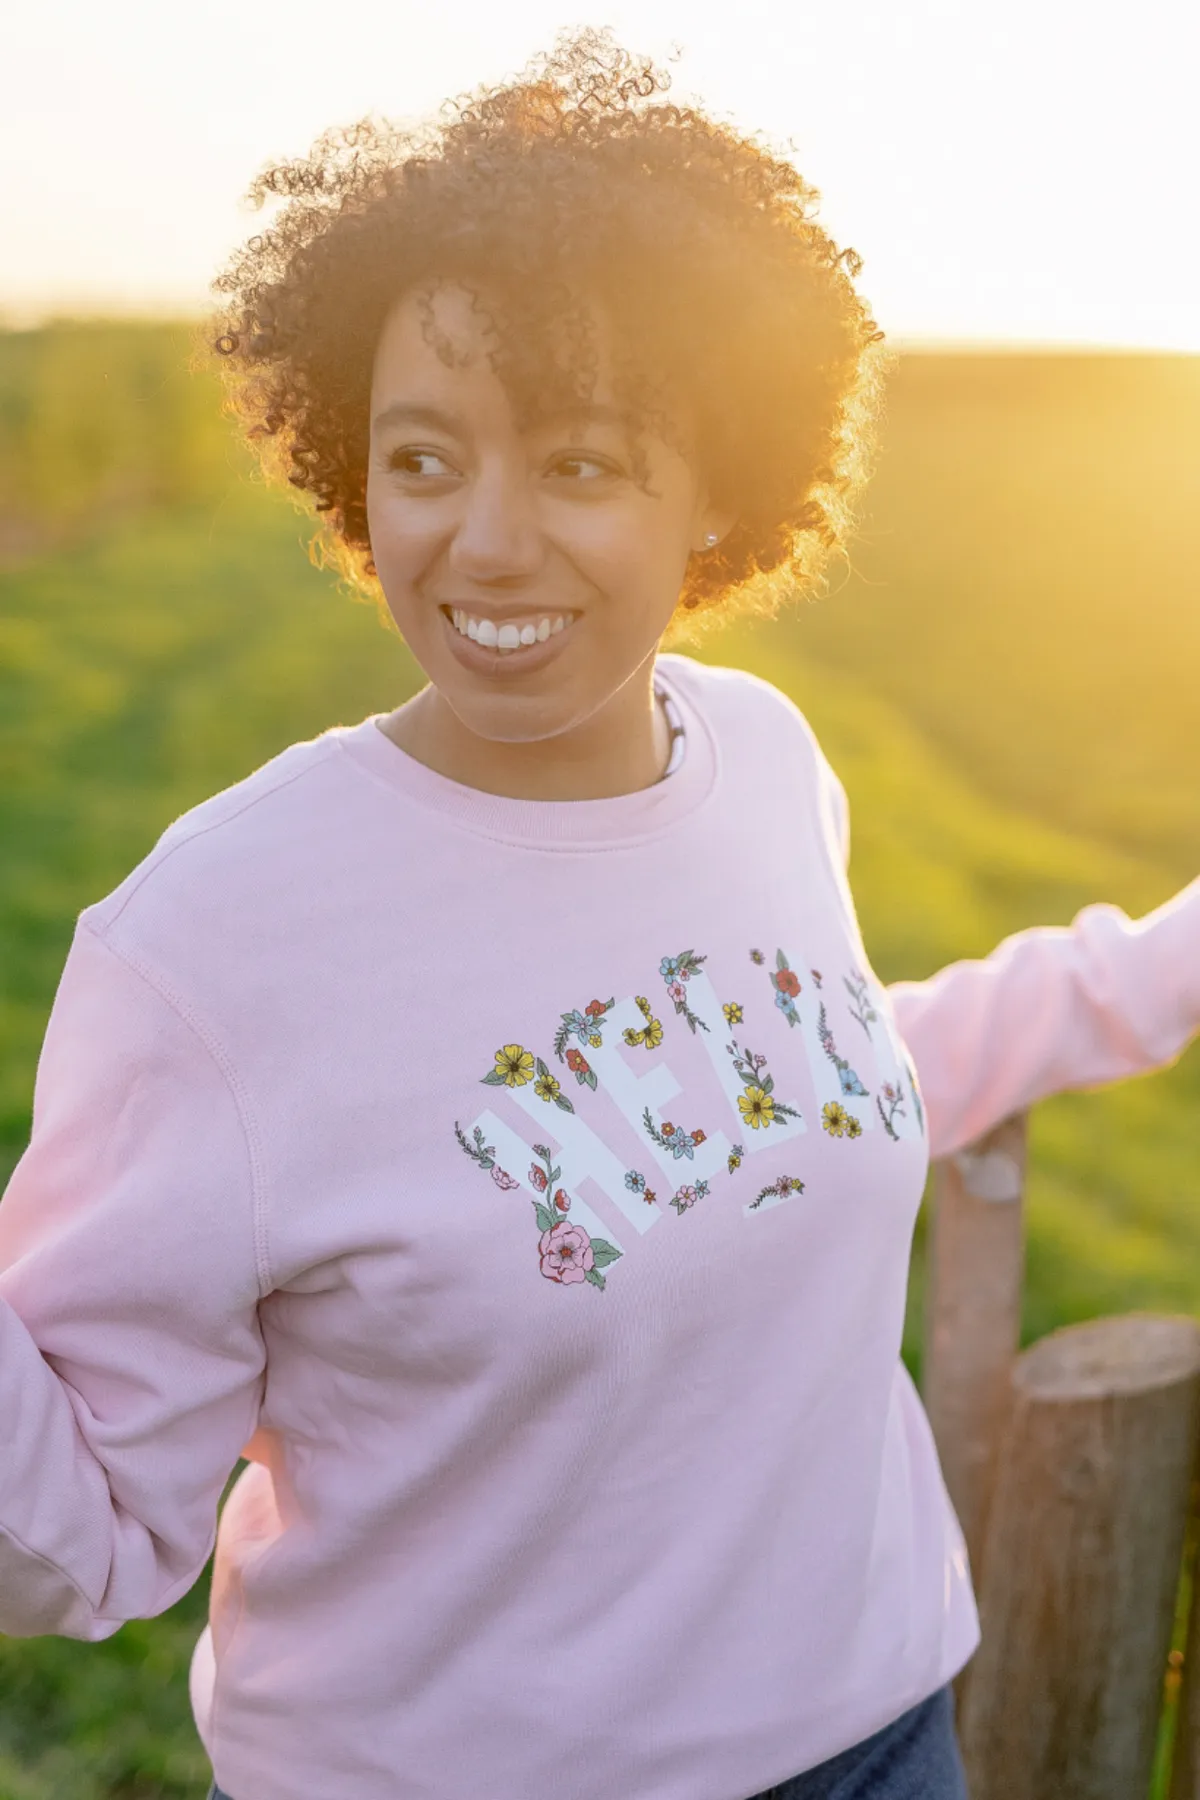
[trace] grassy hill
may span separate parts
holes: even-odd
[[[792,695],[808,714],[851,796],[854,882],[866,943],[882,978],[919,977],[1030,923],[1064,923],[1089,899],[1111,899],[1136,915],[1163,900],[1200,867],[1199,510],[1195,504],[1200,358],[953,354],[904,357],[893,383],[880,463],[849,576],[776,622],[707,639],[696,654],[756,669]],[[287,500],[253,487],[218,418],[212,385],[183,373],[184,334],[175,328],[95,327],[0,336],[0,693],[0,1184],[26,1141],[37,1051],[77,911],[116,884],[181,810],[242,776],[289,741],[398,703],[423,680],[399,642],[306,562],[308,527]],[[1100,1093],[1055,1098],[1034,1115],[1025,1337],[1072,1319],[1139,1306],[1200,1311],[1200,1051],[1169,1070]],[[0,1640],[0,1800],[201,1800],[208,1771],[188,1716],[183,1673],[205,1604],[205,1582],[161,1620],[131,1623],[105,1645]],[[918,1230],[906,1357],[918,1369],[923,1227]]]

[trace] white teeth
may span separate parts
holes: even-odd
[[[496,649],[500,654],[510,654],[520,648],[543,642],[551,635],[560,632],[573,621],[566,615],[542,615],[535,624],[530,620],[519,626],[509,620],[498,626],[495,621],[487,618],[476,619],[463,609],[451,607],[450,616],[455,629],[461,634],[482,645]]]

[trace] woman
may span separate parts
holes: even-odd
[[[192,1661],[192,1703],[215,1772],[212,1800],[713,1800],[963,1796],[948,1685],[979,1640],[966,1556],[919,1400],[899,1358],[910,1241],[929,1163],[1045,1093],[1148,1069],[1177,1055],[1200,1023],[1200,883],[1138,925],[1107,906],[885,993],[862,946],[847,881],[846,799],[801,714],[767,682],[661,649],[669,632],[810,587],[849,529],[883,367],[877,332],[794,169],[724,126],[655,99],[664,78],[587,32],[517,79],[411,135],[365,124],[259,181],[292,204],[231,266],[220,338],[237,407],[271,466],[316,498],[341,566],[381,598],[429,683],[407,704],[297,744],[174,822],[145,860],[79,919],[39,1061],[33,1135],[0,1209],[0,1630],[101,1639],[186,1593],[216,1544],[210,1622]],[[248,1458],[215,1531],[217,1501],[239,1454]]]

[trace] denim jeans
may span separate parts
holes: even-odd
[[[952,1689],[947,1685],[875,1734],[817,1766],[782,1782],[749,1800],[969,1800],[954,1725]],[[233,1800],[214,1783],[206,1800]],[[253,1796],[242,1795],[237,1800],[254,1800]]]

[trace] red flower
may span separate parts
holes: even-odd
[[[703,1130],[697,1129],[691,1133],[693,1145],[699,1145],[705,1141],[706,1135]]]
[[[566,1060],[569,1068],[573,1071],[579,1073],[589,1073],[589,1065],[580,1051],[574,1048],[569,1048],[566,1053]]]
[[[647,1188],[644,1194],[644,1198],[647,1203],[652,1204],[656,1204],[656,1196],[653,1191]]]
[[[560,1188],[555,1195],[554,1201],[556,1208],[563,1212],[568,1211],[570,1202],[564,1190]]]
[[[529,1177],[534,1186],[540,1191],[544,1191],[547,1186],[547,1177],[545,1171],[537,1165],[532,1165],[529,1172]]]
[[[586,1013],[594,1017],[603,1013],[606,1009],[603,1003],[594,999],[585,1008]]]
[[[664,1122],[661,1128],[662,1136],[670,1137],[674,1134],[675,1126],[670,1122]]]
[[[778,989],[792,997],[798,994],[800,990],[800,983],[794,972],[789,969],[781,969],[774,974],[774,982]]]

